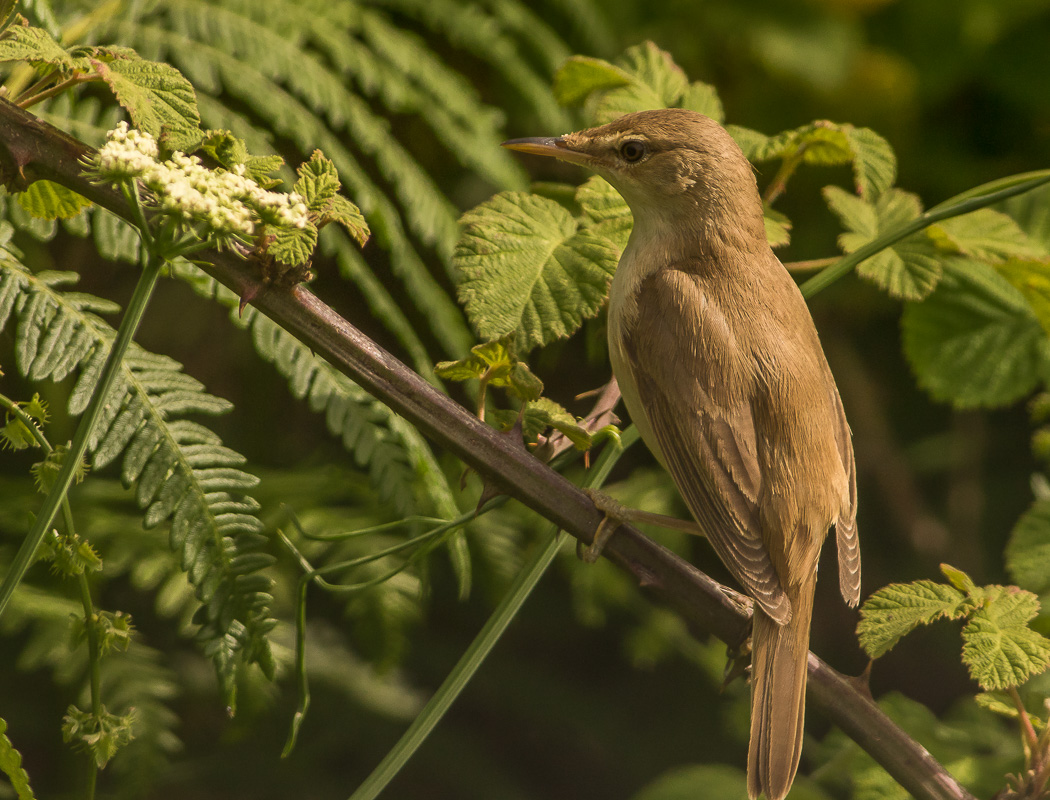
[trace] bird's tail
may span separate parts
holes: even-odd
[[[756,605],[753,621],[752,650],[752,692],[751,729],[748,762],[748,792],[751,800],[764,793],[767,800],[782,800],[789,791],[798,767],[802,747],[808,648],[815,587],[815,575],[794,592],[789,590],[792,610],[791,620],[779,626]]]

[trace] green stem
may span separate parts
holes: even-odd
[[[33,562],[38,548],[53,522],[59,507],[67,494],[73,479],[76,466],[81,463],[87,448],[88,439],[96,424],[121,367],[124,356],[141,321],[161,271],[162,260],[152,256],[143,270],[118,331],[91,400],[78,425],[69,451],[65,457],[54,484],[48,494],[31,530],[19,549],[11,566],[0,585],[0,617],[4,612],[16,588]]]
[[[970,190],[934,207],[903,227],[882,236],[840,259],[835,263],[801,285],[803,297],[809,298],[851,272],[861,262],[901,240],[937,222],[989,206],[1009,198],[1029,191],[1050,182],[1050,169],[1019,176],[1011,176]]]
[[[541,545],[520,571],[503,599],[448,676],[397,743],[349,800],[372,800],[380,794],[436,726],[491,651],[558,553],[564,541],[559,529],[553,525],[548,528]],[[624,450],[638,439],[637,429],[632,426],[621,435],[621,447],[606,447],[589,476],[586,484],[592,488],[600,487]]]

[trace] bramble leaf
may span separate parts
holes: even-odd
[[[1020,519],[1014,527],[1005,551],[1006,566],[1014,582],[1023,588],[1038,593],[1050,591],[1050,500],[1037,500]]]
[[[1012,258],[995,265],[996,270],[1023,294],[1045,331],[1050,335],[1050,260],[1021,260]]]
[[[47,180],[42,179],[33,182],[26,190],[17,194],[18,202],[31,216],[42,219],[70,219],[80,214],[83,209],[92,205],[91,201],[64,186]]]
[[[513,335],[509,335],[474,346],[469,356],[458,361],[448,361],[437,363],[434,374],[444,379],[458,381],[478,379],[493,387],[506,388],[515,396],[523,400],[536,400],[543,392],[543,382],[522,362],[517,359],[512,349]]]
[[[847,253],[853,252],[884,234],[894,231],[917,217],[922,211],[918,196],[896,189],[882,193],[875,202],[870,202],[835,186],[826,186],[822,192],[829,207],[847,229],[838,239],[840,247]],[[920,233],[908,237],[862,262],[857,268],[858,274],[874,283],[892,296],[903,299],[918,300],[927,296],[937,284],[943,271],[934,246]]]
[[[137,57],[122,57],[107,61],[92,59],[92,64],[101,78],[109,85],[120,104],[127,109],[134,126],[164,141],[170,148],[178,150],[192,150],[199,144],[202,134],[199,128],[200,119],[194,89],[187,79],[177,70],[169,65],[145,60]]]
[[[589,229],[607,238],[621,251],[625,247],[633,226],[633,217],[629,208],[619,193],[604,179],[596,175],[589,178],[576,189],[575,199],[590,222]]]
[[[633,80],[632,76],[605,60],[578,55],[573,55],[556,72],[553,81],[553,93],[558,103],[564,106],[578,106],[594,92],[629,85]]]
[[[34,65],[50,65],[67,72],[75,69],[78,63],[51,35],[41,28],[12,25],[5,33],[4,39],[0,39],[0,62],[15,61],[27,61]]]
[[[1013,219],[1007,215],[987,208],[948,219],[930,226],[925,233],[941,249],[954,253],[970,256],[978,260],[999,262],[1009,258],[1028,259],[1045,258],[1048,254],[1046,249],[1037,242],[1030,239]]]
[[[957,407],[992,407],[1010,404],[1031,391],[1050,371],[1050,342],[1025,297],[990,265],[973,260],[953,258],[944,262],[944,274],[937,288],[923,302],[906,304],[902,318],[903,348],[920,385],[936,399],[953,403]]]
[[[865,199],[872,202],[891,187],[896,179],[896,158],[888,142],[873,130],[819,120],[802,127],[771,136],[737,126],[726,126],[749,160],[760,161],[801,157],[802,163],[829,166],[852,164],[857,192]]]
[[[763,218],[767,240],[771,248],[783,247],[790,243],[790,233],[792,225],[788,217],[781,212],[765,204],[763,208]]]
[[[452,259],[459,276],[457,292],[471,322],[481,338],[493,339],[515,331],[515,342],[522,351],[572,334],[585,318],[594,316],[602,305],[620,252],[608,239],[589,229],[577,230],[577,222],[567,210],[552,200],[519,192],[502,192],[463,215],[464,230]]]
[[[1012,587],[995,587],[999,591],[992,594],[986,605],[976,611],[961,633],[964,641],[962,656],[973,678],[986,690],[1004,689],[1021,685],[1032,675],[1044,671],[1050,662],[1050,640],[1029,628],[1028,623],[1039,613],[1039,601],[1035,594]]]
[[[942,618],[954,619],[963,616],[970,602],[966,595],[953,587],[928,580],[920,580],[912,583],[902,584],[892,584],[877,591],[860,608],[861,619],[856,629],[860,644],[871,658],[877,658],[885,654],[905,635],[920,625],[929,623]]]

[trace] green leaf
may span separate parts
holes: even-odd
[[[1045,331],[1050,335],[1050,260],[1027,260],[1009,259],[996,265],[996,270],[1024,295]]]
[[[826,186],[822,192],[829,207],[847,229],[838,239],[840,247],[847,253],[855,251],[884,234],[898,229],[917,217],[922,212],[921,203],[916,195],[895,189],[882,193],[874,203],[849,193],[836,186]],[[909,300],[918,300],[927,296],[935,288],[942,274],[942,267],[935,248],[922,234],[915,234],[863,261],[857,268],[858,274],[874,283],[892,296]]]
[[[870,129],[820,120],[796,129],[783,132],[771,137],[758,132],[736,126],[729,126],[730,132],[749,160],[760,161],[801,157],[802,163],[829,166],[852,164],[857,192],[865,199],[873,202],[893,185],[896,178],[896,159],[891,147],[885,139]]]
[[[770,247],[775,248],[785,246],[790,243],[790,232],[792,225],[788,216],[764,203],[763,210],[763,218],[766,237]]]
[[[96,59],[91,62],[100,76],[110,87],[120,104],[127,109],[135,127],[145,131],[164,142],[170,148],[178,150],[193,150],[201,140],[200,122],[195,93],[192,86],[180,72],[169,65],[137,58],[117,58],[108,62]]]
[[[72,57],[50,34],[40,28],[12,25],[5,33],[4,39],[0,39],[0,62],[15,61],[27,61],[34,65],[51,65],[68,72],[74,70],[77,64]]]
[[[680,107],[701,113],[720,123],[724,123],[724,108],[715,88],[712,85],[698,81],[689,84],[680,101]]]
[[[979,589],[967,573],[946,563],[941,563],[940,568],[942,573],[955,588],[964,593],[971,596],[979,592]]]
[[[341,195],[335,195],[330,200],[319,221],[320,227],[332,221],[340,224],[355,241],[359,246],[363,246],[370,236],[370,229],[363,215],[358,206]]]
[[[679,102],[688,88],[688,80],[684,72],[673,60],[670,54],[660,49],[651,40],[630,48],[616,61],[616,65],[633,78],[630,84],[605,92],[597,102],[594,114],[597,123],[603,124],[630,112],[671,107]]]
[[[968,666],[971,676],[986,690],[1004,689],[1021,685],[1032,675],[1044,671],[1050,662],[1050,640],[1030,629],[1027,624],[1039,613],[1039,601],[1035,594],[1012,587],[997,587],[998,591],[986,605],[975,612],[970,621],[963,629],[963,660]]]
[[[304,228],[284,227],[273,226],[269,229],[273,235],[273,241],[268,244],[266,251],[269,256],[286,265],[295,266],[306,264],[311,260],[317,241],[318,232],[316,226],[308,223]]]
[[[321,213],[327,206],[329,200],[337,194],[341,186],[339,175],[333,163],[319,150],[314,150],[309,160],[301,164],[297,171],[298,179],[293,186],[293,191],[301,195],[310,211]]]
[[[967,596],[953,587],[928,580],[921,580],[906,584],[892,584],[877,591],[860,608],[861,619],[857,627],[857,633],[861,646],[872,659],[885,654],[905,635],[920,625],[944,618],[952,619],[960,617],[966,612],[969,602]]]
[[[1047,374],[1050,363],[1050,347],[1046,334],[1024,296],[989,264],[957,258],[945,261],[942,281],[925,301],[906,305],[902,318],[903,348],[920,385],[936,399],[953,403],[957,408],[1007,406],[1030,392]]]
[[[1034,503],[1015,525],[1005,551],[1006,566],[1013,581],[1023,588],[1038,593],[1050,592],[1050,500],[1042,499]]]
[[[1045,258],[1048,254],[1046,248],[1028,237],[1016,222],[1007,215],[988,208],[984,208],[967,214],[951,218],[930,226],[927,230],[927,236],[940,248],[949,252],[967,255],[979,260],[999,262],[1009,258],[1028,259]]]
[[[19,800],[35,800],[34,794],[29,784],[29,778],[22,766],[22,758],[20,754],[6,735],[7,725],[6,721],[0,717],[0,771],[7,777]]]
[[[70,704],[62,723],[63,740],[78,749],[89,753],[99,768],[104,768],[116,753],[133,739],[134,709],[121,716],[109,713],[103,705],[99,716],[82,710]]]
[[[628,73],[604,60],[578,55],[574,55],[564,62],[555,74],[553,81],[553,93],[558,103],[564,106],[576,106],[582,104],[584,100],[594,92],[629,85],[633,79]]]
[[[453,257],[459,277],[458,293],[470,320],[481,338],[494,339],[514,331],[516,345],[524,351],[572,334],[587,317],[595,316],[603,303],[620,252],[607,238],[586,229],[577,231],[577,223],[569,212],[553,201],[520,192],[499,193],[463,216],[464,230]]]
[[[513,335],[509,334],[499,339],[474,346],[466,359],[442,362],[436,365],[435,374],[444,379],[459,381],[474,379],[481,379],[491,386],[508,389],[513,395],[523,400],[536,400],[543,392],[543,383],[529,368],[525,363],[518,360],[512,349]]]
[[[609,183],[599,176],[595,175],[588,178],[575,192],[575,199],[589,222],[589,229],[606,238],[621,252],[625,248],[633,226],[633,217],[629,208],[621,196]]]
[[[522,431],[524,439],[529,442],[535,442],[540,434],[550,427],[565,434],[578,450],[588,450],[594,442],[594,436],[579,423],[582,422],[559,404],[547,397],[540,397],[527,403],[523,412]],[[517,420],[518,412],[502,410],[492,413],[492,421],[503,430],[509,430]]]
[[[33,217],[44,219],[70,219],[80,214],[83,209],[92,205],[91,201],[62,185],[43,179],[34,182],[24,191],[17,194],[18,203]]]
[[[867,128],[856,128],[846,125],[842,127],[853,154],[853,166],[857,191],[863,197],[870,200],[877,199],[895,183],[897,170],[896,157],[892,148],[882,136]]]

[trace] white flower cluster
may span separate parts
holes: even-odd
[[[139,179],[153,193],[158,208],[189,221],[201,221],[217,233],[253,235],[257,221],[288,227],[304,228],[309,223],[308,210],[300,195],[267,191],[246,175],[244,165],[237,165],[230,171],[210,170],[199,158],[176,151],[169,160],[159,163],[157,143],[150,134],[129,128],[125,121],[116,128],[109,132],[106,144],[99,150],[96,163],[99,177],[108,180]]]

